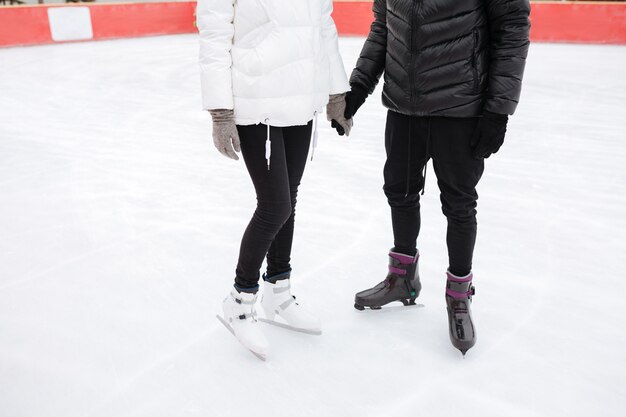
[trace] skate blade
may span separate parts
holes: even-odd
[[[460,348],[456,348],[461,352],[463,359],[465,359],[467,353],[471,348],[472,347],[464,349]]]
[[[321,335],[323,331],[319,330],[314,330],[302,329],[291,326],[287,324],[281,323],[271,320],[264,318],[258,318],[259,321],[279,327],[289,330],[298,332],[311,335]]]
[[[411,304],[393,305],[391,303],[381,306],[364,306],[359,304],[355,304],[354,308],[360,311],[371,310],[378,311],[378,310],[390,312],[396,310],[404,310],[408,308],[420,308],[424,307],[424,304],[418,303]],[[396,302],[391,302],[394,303]]]
[[[229,331],[236,339],[236,336],[233,329],[232,328],[220,315],[216,315],[216,317]],[[246,347],[247,351],[248,350],[255,356],[259,359],[263,361],[266,361],[266,356],[258,353]]]

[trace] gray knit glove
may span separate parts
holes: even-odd
[[[331,126],[336,129],[341,137],[344,133],[348,137],[353,124],[352,118],[348,119],[345,118],[345,114],[346,104],[345,99],[346,93],[342,94],[338,94],[330,95],[329,102],[327,105],[327,119],[331,122]]]
[[[234,111],[226,109],[218,109],[216,110],[209,110],[213,121],[213,138],[214,144],[218,151],[227,157],[236,160],[240,159],[235,152],[241,152],[240,145],[240,141],[234,118]]]

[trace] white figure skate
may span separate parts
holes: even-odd
[[[257,319],[257,314],[255,309],[255,305],[258,295],[244,292],[239,293],[237,290],[233,289],[226,298],[223,303],[223,309],[224,317],[216,316],[240,342],[245,347],[261,360],[266,360],[269,348],[269,344],[263,333]]]

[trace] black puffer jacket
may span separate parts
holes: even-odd
[[[470,117],[480,115],[484,110],[502,114],[513,114],[519,99],[522,79],[529,43],[529,0],[374,0],[373,8],[375,19],[350,80],[351,86],[363,89],[371,94],[384,70],[383,104],[390,109],[406,115],[436,115],[456,117]]]

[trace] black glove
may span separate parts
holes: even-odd
[[[479,120],[470,143],[473,155],[475,159],[487,158],[492,154],[497,152],[502,145],[504,140],[508,119],[508,115],[499,114],[485,111]]]
[[[357,84],[351,86],[351,91],[347,92],[345,97],[346,107],[344,114],[345,119],[351,119],[362,105],[365,101],[368,95],[367,91],[363,88]]]
[[[334,118],[331,122],[331,127],[335,129],[340,136],[344,136],[345,132],[345,130]]]

